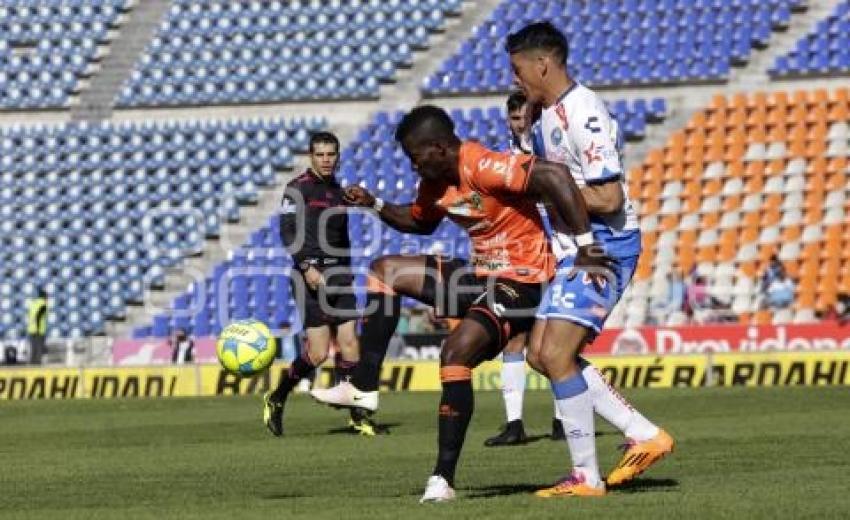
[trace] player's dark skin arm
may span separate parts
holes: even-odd
[[[431,235],[439,225],[439,221],[431,223],[419,221],[413,218],[411,211],[412,204],[400,205],[385,202],[383,207],[379,213],[381,220],[391,227],[401,232],[425,235]],[[359,187],[350,187],[345,190],[344,198],[347,203],[354,206],[371,207],[375,204],[375,198],[365,190]]]
[[[565,165],[538,159],[533,164],[526,191],[533,197],[547,201],[554,212],[572,235],[580,235],[591,231],[588,209],[581,191]],[[595,245],[579,246],[574,262],[574,269],[586,271],[598,284],[605,279],[612,266],[611,260]]]
[[[398,205],[390,203],[385,203],[379,214],[381,220],[398,231],[423,235],[429,235],[433,233],[438,226],[440,222],[430,223],[420,222],[412,217],[411,210],[412,205]]]
[[[587,185],[581,188],[581,193],[586,204],[589,213],[597,215],[601,215],[619,212],[622,208],[625,202],[625,198],[622,186],[619,177],[618,178],[595,184]]]

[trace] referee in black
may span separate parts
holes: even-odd
[[[359,360],[359,345],[356,331],[357,317],[356,300],[353,289],[347,214],[342,189],[334,177],[339,162],[340,142],[333,133],[319,132],[311,135],[309,149],[311,166],[287,185],[282,202],[280,226],[282,242],[292,257],[294,266],[291,276],[291,283],[307,338],[307,344],[291,363],[288,373],[280,382],[277,388],[264,396],[264,423],[276,437],[283,434],[282,420],[286,398],[301,379],[308,376],[327,359],[331,342],[334,338],[339,350],[336,366],[337,380],[346,380]],[[350,426],[363,435],[374,435],[374,426],[362,410],[352,409]]]

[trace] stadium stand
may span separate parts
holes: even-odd
[[[139,338],[151,336],[166,337],[176,328],[182,328],[197,336],[218,333],[229,319],[255,317],[276,326],[284,321],[295,323],[287,273],[292,261],[287,254],[282,254],[278,218],[273,215],[266,225],[252,233],[248,242],[234,252],[228,260],[216,266],[203,283],[196,283],[172,302],[170,311],[154,316],[152,324],[135,328],[132,336]],[[394,128],[402,116],[401,112],[379,112],[371,123],[360,130],[355,140],[341,152],[341,168],[337,176],[343,186],[360,185],[387,200],[406,202],[415,194],[418,178],[393,137]],[[375,218],[359,211],[350,215],[349,230],[353,246],[359,250],[353,259],[356,267],[365,272],[371,260],[382,255],[426,251],[468,257],[469,247],[467,238],[458,227],[446,220],[430,237],[401,233],[380,224]],[[507,126],[503,107],[494,107],[452,111],[459,135],[465,138],[475,138],[496,149],[508,149]],[[609,105],[631,139],[640,139],[647,121],[659,122],[666,117],[666,105],[662,99],[647,100],[639,99],[634,101],[618,100]],[[223,306],[222,294],[227,298],[226,310]]]
[[[302,1],[214,0],[202,3],[185,0],[175,0],[157,36],[152,40],[116,102],[123,106],[182,105],[333,99],[372,99],[377,97],[379,84],[393,79],[398,67],[411,66],[413,49],[427,48],[430,33],[442,29],[444,16],[459,13],[460,0],[406,0]]]
[[[673,133],[664,148],[651,151],[642,165],[630,171],[630,195],[639,202],[644,239],[644,250],[632,289],[623,300],[619,319],[629,325],[643,324],[652,305],[666,296],[665,274],[676,267],[686,274],[694,270],[708,277],[714,295],[731,302],[731,308],[743,321],[760,324],[810,321],[835,302],[838,293],[850,291],[850,225],[847,218],[850,207],[848,174],[850,103],[847,87],[830,91],[823,90],[739,94],[729,97],[718,93],[709,107],[695,114],[684,129]],[[795,308],[774,313],[758,308],[757,278],[776,253],[790,275],[798,280]]]
[[[423,82],[422,89],[426,96],[507,92],[512,81],[509,59],[503,51],[505,36],[530,22],[546,19],[565,29],[570,39],[569,68],[580,81],[592,87],[727,81],[731,65],[746,64],[753,48],[764,48],[769,44],[773,30],[787,29],[793,10],[806,8],[806,2],[799,0],[743,0],[732,2],[709,0],[643,0],[583,2],[575,0],[506,0],[497,7],[486,22],[475,29],[471,38],[461,44],[457,52],[443,63],[440,69]]]
[[[847,74],[850,70],[850,1],[838,2],[833,12],[825,20],[819,21],[813,29],[803,38],[798,41],[794,49],[784,56],[778,57],[768,71],[772,77],[824,76],[828,75]]]
[[[129,7],[130,2],[126,0],[92,0],[86,1],[44,0],[39,2],[9,1],[0,2],[0,109],[35,109],[67,107],[71,96],[79,91],[80,80],[90,74],[92,62],[98,57],[99,46],[107,42],[108,32],[116,26],[119,15]]]
[[[102,333],[106,320],[123,316],[127,303],[140,303],[145,285],[161,285],[166,268],[202,251],[224,222],[240,221],[240,206],[257,200],[259,189],[275,183],[278,170],[293,166],[293,152],[304,152],[309,130],[327,126],[323,119],[289,121],[98,123],[26,128],[13,124],[0,128],[0,335],[11,338],[23,337],[23,302],[43,283],[52,291],[51,336],[72,337]],[[747,323],[808,322],[850,288],[847,163],[849,154],[847,89],[724,95],[729,86],[639,166],[630,172],[630,189],[640,208],[646,249],[634,285],[610,321],[610,326],[646,324],[651,308],[664,297],[665,273],[673,268],[707,275],[713,292]],[[817,6],[803,29],[792,14],[810,7],[805,0],[505,0],[462,30],[470,37],[433,60],[440,67],[412,78],[426,97],[471,96],[453,112],[461,136],[478,138],[494,148],[506,147],[503,107],[483,107],[478,95],[508,92],[512,74],[502,46],[506,34],[533,20],[550,19],[571,34],[570,67],[580,81],[599,88],[735,82],[752,90],[751,79],[730,77],[731,67],[747,65],[776,79],[849,73],[850,2],[842,0],[825,19],[827,7]],[[211,0],[207,2],[172,0],[158,31],[136,62],[114,101],[119,107],[190,107],[197,105],[377,98],[380,84],[395,80],[398,69],[413,66],[413,51],[428,48],[432,33],[454,27],[445,18],[461,14],[461,0]],[[115,31],[134,13],[135,0],[0,1],[0,109],[27,110],[68,107],[85,86]],[[209,276],[172,301],[170,312],[134,320],[134,337],[166,336],[177,326],[201,336],[220,331],[223,318],[254,316],[274,324],[294,319],[288,280],[289,259],[280,250],[277,216],[264,213],[260,226],[224,263],[206,265]],[[343,151],[341,183],[363,185],[389,200],[404,200],[412,196],[417,179],[391,137],[398,112],[380,111]],[[361,240],[360,267],[377,255],[416,250],[469,254],[466,242],[452,224],[444,224],[433,237],[407,236],[377,225],[365,214],[352,217],[350,233]],[[608,104],[628,140],[642,141],[648,123],[664,121],[682,89],[653,90],[653,97]],[[775,253],[798,282],[794,309],[772,312],[760,309],[756,279]],[[774,57],[789,42],[804,34],[788,54]],[[771,46],[775,30],[793,33]],[[366,112],[387,108],[369,103]],[[753,48],[769,50],[753,58]]]
[[[206,237],[217,236],[221,220],[238,221],[240,205],[255,201],[259,188],[275,182],[279,170],[293,167],[293,149],[304,151],[310,130],[323,128],[325,120],[265,121],[72,124],[53,127],[7,129],[0,133],[0,216],[0,266],[0,327],[6,337],[22,337],[24,302],[42,284],[47,286],[54,304],[50,307],[51,336],[74,337],[102,332],[106,317],[121,317],[127,302],[141,302],[145,282],[159,283],[165,268],[176,264],[185,255],[200,253]]]

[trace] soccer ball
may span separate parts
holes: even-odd
[[[252,319],[247,319],[233,322],[223,329],[217,340],[216,347],[217,356],[222,366],[230,372],[242,376],[250,376],[263,371],[271,365],[275,357],[276,351],[276,342],[268,327],[260,321]]]

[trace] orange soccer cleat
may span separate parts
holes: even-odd
[[[660,428],[658,434],[653,438],[639,442],[629,438],[625,446],[625,453],[616,467],[611,471],[606,480],[607,485],[620,485],[633,479],[645,471],[653,464],[674,450],[675,443],[673,438]]]
[[[560,480],[551,487],[542,489],[535,492],[535,496],[543,498],[570,497],[568,496],[583,497],[593,497],[604,496],[606,492],[604,483],[597,487],[591,486],[586,483],[583,475],[574,472],[570,475]]]

